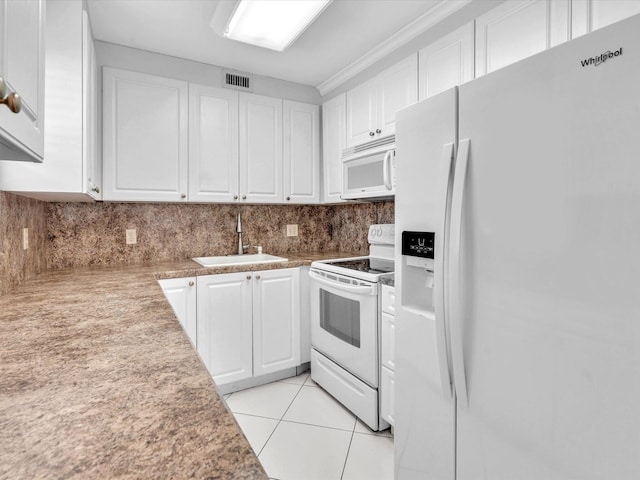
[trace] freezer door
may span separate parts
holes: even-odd
[[[396,117],[396,195],[395,206],[396,238],[395,280],[396,296],[396,354],[395,377],[396,382],[395,459],[395,480],[453,480],[455,473],[455,406],[450,385],[444,311],[444,257],[446,211],[456,136],[456,89],[451,89],[399,112]],[[431,232],[435,233],[435,272],[430,273],[412,259],[401,254],[402,231]]]
[[[640,18],[636,17],[603,29],[459,87],[459,139],[471,141],[462,219],[461,297],[464,304],[461,327],[469,404],[457,406],[457,480],[605,480],[631,480],[640,478],[640,116]]]

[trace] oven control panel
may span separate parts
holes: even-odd
[[[434,232],[426,232],[404,231],[402,233],[402,255],[407,256],[434,259],[434,242],[435,236]]]

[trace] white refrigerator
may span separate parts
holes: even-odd
[[[640,15],[612,25],[425,100],[398,113],[396,127],[396,375],[395,480],[640,480]]]

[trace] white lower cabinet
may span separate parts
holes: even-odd
[[[381,298],[382,308],[381,335],[381,363],[380,386],[380,416],[392,426],[395,424],[395,318],[394,314],[395,310],[395,296],[394,287],[383,285]]]
[[[165,295],[175,314],[194,346],[196,345],[197,339],[196,323],[197,319],[197,306],[196,281],[196,277],[184,277],[186,278],[164,279],[158,281]]]
[[[257,376],[300,365],[300,307],[299,268],[253,272],[253,375]]]
[[[243,380],[253,376],[252,320],[252,272],[225,274],[201,276],[197,278],[198,297],[197,314],[197,350],[215,382],[221,384]]]
[[[197,350],[217,385],[223,385],[298,366],[300,362],[300,337],[299,268],[201,276],[197,278]]]

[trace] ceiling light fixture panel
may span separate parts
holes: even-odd
[[[225,31],[224,36],[231,39],[278,51],[283,51],[293,43],[333,0],[240,0],[236,6]]]

